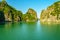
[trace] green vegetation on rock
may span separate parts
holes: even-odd
[[[37,21],[37,15],[36,11],[31,8],[29,8],[27,12],[25,12],[27,13],[23,15],[23,20],[29,22],[33,22]]]
[[[24,21],[29,22],[33,22],[37,21],[37,15],[36,11],[31,8],[29,8],[27,12],[25,13],[27,14],[22,14],[22,12],[18,10],[17,10],[9,5],[7,3],[5,0],[2,0],[0,3],[0,16],[1,14],[0,19],[0,23],[1,21],[5,22],[3,21],[8,22],[13,22]]]
[[[2,0],[4,1],[0,2],[0,15],[3,15],[1,16],[0,16],[0,21],[4,21],[2,20],[8,21],[12,21],[10,22],[14,21],[12,22],[21,21],[22,21],[22,12],[17,10],[9,5],[7,3],[5,0]],[[4,19],[1,19],[2,18],[4,17]]]
[[[42,10],[40,17],[40,20],[45,22],[48,21],[52,22],[50,21],[55,22],[60,22],[60,1],[56,2],[52,5],[47,8],[46,10]]]

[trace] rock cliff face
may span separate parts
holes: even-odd
[[[24,21],[29,22],[33,22],[37,21],[37,15],[36,11],[30,8],[29,8],[27,12],[26,13],[25,15],[24,13],[23,19]]]
[[[8,5],[6,1],[1,1],[0,4],[0,22],[9,21],[22,21],[22,12],[17,10],[9,5]]]
[[[30,8],[28,10],[26,13],[27,14],[22,14],[22,12],[17,10],[9,5],[7,4],[8,3],[4,0],[0,2],[0,22],[11,22],[24,21],[29,22],[33,22],[37,21],[37,15],[36,11]]]
[[[40,21],[45,22],[60,22],[60,1],[59,1],[57,2],[56,2],[52,5],[47,8],[46,10],[42,10],[40,17]]]

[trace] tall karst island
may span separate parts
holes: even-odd
[[[24,13],[23,19],[24,21],[29,22],[36,22],[37,20],[37,12],[34,10],[30,8],[29,8],[27,12],[26,13],[25,15]]]
[[[7,3],[5,0],[2,0],[0,3],[0,22],[6,22],[17,21],[21,21],[22,19],[22,12],[17,10],[9,5]]]
[[[21,11],[17,10],[9,5],[8,4],[5,0],[1,0],[3,1],[0,1],[0,22],[13,22],[24,21],[28,21],[28,22],[32,21],[36,21],[37,19],[37,13],[32,9],[30,7],[26,14],[23,14]]]
[[[60,1],[59,1],[57,2],[56,2],[52,5],[47,8],[48,9],[42,10],[40,17],[40,21],[43,22],[55,22],[60,23]]]

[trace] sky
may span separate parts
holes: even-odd
[[[42,10],[47,8],[47,7],[51,5],[55,2],[59,0],[6,0],[8,4],[16,9],[21,11],[25,14],[29,8],[30,8],[34,9],[37,13],[38,18],[39,18]]]

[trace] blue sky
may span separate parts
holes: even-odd
[[[17,9],[18,10],[20,10],[24,13],[26,13],[29,8],[30,8],[34,9],[37,13],[37,15],[39,18],[42,10],[47,8],[47,7],[51,5],[55,2],[59,0],[6,0],[8,4]]]

